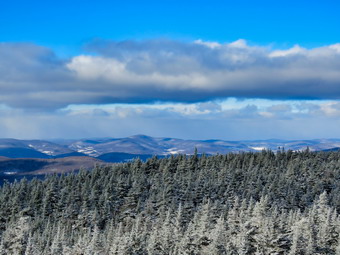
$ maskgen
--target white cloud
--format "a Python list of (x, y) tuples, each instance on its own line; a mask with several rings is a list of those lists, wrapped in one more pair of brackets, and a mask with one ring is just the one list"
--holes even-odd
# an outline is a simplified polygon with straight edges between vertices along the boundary
[(237, 40), (233, 42), (228, 44), (229, 47), (240, 48), (248, 48), (248, 46), (246, 40), (242, 39), (238, 39), (240, 40)]
[(287, 50), (276, 50), (270, 53), (269, 56), (272, 57), (285, 57), (291, 55), (305, 54), (307, 51), (306, 49), (302, 48), (298, 45), (295, 45), (295, 46)]
[(171, 40), (150, 40), (148, 41), (101, 41), (87, 45), (87, 50), (92, 54), (82, 54), (67, 60), (60, 59), (49, 49), (35, 45), (4, 43), (0, 44), (0, 103), (12, 107), (42, 111), (59, 109), (72, 104), (101, 104), (171, 102), (204, 102), (215, 99), (236, 98), (259, 98), (287, 100), (292, 99), (340, 99), (340, 45), (336, 44), (312, 49), (305, 49), (299, 46), (286, 50), (272, 50), (267, 47), (248, 45), (244, 39), (229, 43), (207, 42), (200, 40), (191, 43)]
[(337, 53), (340, 53), (340, 43), (335, 44), (328, 47), (331, 49), (337, 51)]
[(214, 42), (204, 41), (200, 39), (199, 40), (195, 40), (194, 43), (201, 45), (203, 45), (208, 47), (212, 49), (219, 48), (221, 47), (221, 44), (217, 42)]
[(99, 78), (105, 78), (109, 80), (116, 80), (119, 82), (121, 78), (127, 75), (126, 70), (124, 63), (122, 63), (114, 59), (99, 57), (81, 55), (76, 57), (72, 58), (70, 62), (66, 65), (70, 70), (75, 72), (79, 77), (84, 79), (93, 80)]

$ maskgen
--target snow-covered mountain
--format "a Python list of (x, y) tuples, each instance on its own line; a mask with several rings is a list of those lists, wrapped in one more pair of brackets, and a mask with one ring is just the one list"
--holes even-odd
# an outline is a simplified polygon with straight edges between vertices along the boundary
[(193, 154), (195, 147), (201, 153), (211, 154), (235, 152), (258, 151), (265, 149), (276, 151), (279, 148), (283, 148), (287, 150), (304, 150), (308, 147), (313, 151), (327, 150), (340, 147), (340, 139), (299, 140), (278, 140), (274, 139), (268, 140), (240, 141), (208, 140), (188, 140), (172, 138), (158, 138), (142, 135), (137, 135), (124, 138), (109, 139), (98, 139), (70, 141), (66, 146), (68, 148), (81, 153), (96, 157), (107, 153), (120, 152), (134, 154), (168, 155), (175, 154)]
[(300, 140), (294, 140), (290, 141), (282, 140), (233, 141), (215, 140), (188, 140), (172, 138), (158, 138), (142, 135), (137, 135), (123, 138), (109, 138), (70, 140), (57, 140), (53, 141), (33, 140), (0, 139), (0, 184), (5, 179), (9, 180), (17, 178), (28, 177), (57, 172), (57, 173), (74, 171), (83, 168), (90, 168), (97, 164), (105, 164), (105, 162), (126, 162), (138, 157), (143, 161), (155, 155), (162, 157), (174, 154), (194, 154), (195, 147), (199, 153), (213, 154), (235, 152), (260, 151), (264, 149), (268, 149), (275, 152), (278, 148), (283, 148), (286, 150), (304, 150), (308, 147), (312, 151), (331, 151), (340, 149), (340, 139)]
[(283, 148), (287, 150), (305, 150), (308, 146), (311, 151), (329, 150), (333, 150), (340, 147), (340, 139), (293, 140), (279, 140), (275, 139), (267, 140), (241, 141), (209, 140), (188, 140), (172, 138), (158, 138), (142, 135), (137, 135), (123, 138), (102, 138), (74, 140), (57, 140), (53, 141), (33, 140), (0, 139), (0, 156), (12, 158), (57, 158), (71, 156), (85, 156), (107, 158), (107, 155), (122, 155), (122, 153), (136, 155), (160, 155), (183, 154), (192, 154), (196, 147), (199, 153), (213, 154), (220, 153), (255, 151), (259, 151), (266, 149), (275, 151), (279, 148)]

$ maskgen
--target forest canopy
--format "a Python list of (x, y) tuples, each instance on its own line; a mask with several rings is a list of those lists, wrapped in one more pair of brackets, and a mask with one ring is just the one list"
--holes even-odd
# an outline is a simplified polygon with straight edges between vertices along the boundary
[(138, 160), (128, 163), (99, 166), (90, 171), (83, 170), (78, 173), (58, 176), (53, 175), (41, 180), (36, 179), (4, 184), (0, 189), (0, 254), (73, 254), (153, 254), (213, 254), (340, 254), (340, 217), (338, 213), (340, 209), (340, 152), (297, 152), (280, 150), (276, 153), (269, 151), (208, 156), (195, 154), (191, 156), (181, 155), (160, 159), (154, 157), (144, 162)]

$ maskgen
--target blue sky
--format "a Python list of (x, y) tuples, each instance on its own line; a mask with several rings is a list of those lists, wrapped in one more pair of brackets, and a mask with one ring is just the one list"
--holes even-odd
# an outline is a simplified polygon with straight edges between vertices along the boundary
[(52, 47), (77, 48), (89, 40), (96, 38), (120, 40), (164, 37), (177, 38), (185, 40), (195, 40), (199, 38), (203, 40), (226, 42), (234, 41), (242, 38), (257, 44), (271, 44), (288, 47), (297, 44), (307, 47), (321, 46), (338, 42), (340, 35), (338, 27), (340, 23), (340, 3), (334, 0), (314, 1), (263, 1), (223, 1), (213, 0), (207, 1), (193, 0), (179, 1), (175, 0), (153, 1), (148, 0), (142, 1), (114, 1), (104, 0), (90, 1), (82, 0), (64, 1), (39, 0), (31, 1), (1, 1), (0, 12), (0, 41), (27, 41)]
[(100, 1), (1, 1), (0, 6), (0, 131), (3, 137), (26, 138), (70, 138), (112, 136), (125, 136), (141, 133), (157, 136), (173, 136), (182, 138), (201, 139), (218, 138), (231, 140), (280, 138), (295, 139), (340, 137), (340, 132), (337, 127), (340, 123), (340, 29), (340, 4), (336, 1), (121, 1)]

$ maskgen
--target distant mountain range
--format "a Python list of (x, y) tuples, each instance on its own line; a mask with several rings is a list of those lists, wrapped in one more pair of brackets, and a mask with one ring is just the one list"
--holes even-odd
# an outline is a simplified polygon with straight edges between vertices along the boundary
[(105, 138), (72, 140), (55, 140), (51, 141), (35, 140), (0, 139), (0, 156), (12, 158), (62, 158), (72, 156), (84, 156), (97, 157), (105, 159), (110, 158), (109, 155), (121, 157), (126, 154), (141, 155), (160, 155), (183, 154), (192, 154), (196, 147), (199, 153), (213, 154), (220, 153), (254, 151), (260, 151), (264, 149), (269, 149), (275, 151), (280, 147), (289, 150), (305, 150), (308, 146), (310, 150), (315, 151), (339, 149), (340, 145), (340, 139), (291, 140), (279, 140), (275, 139), (267, 140), (239, 141), (211, 140), (188, 140), (172, 138), (158, 138), (142, 135), (137, 135), (124, 138)]
[[(209, 140), (188, 140), (172, 138), (158, 138), (142, 135), (136, 135), (124, 138), (105, 138), (70, 140), (52, 140), (54, 141), (36, 140), (0, 139), (0, 175), (15, 175), (40, 174), (54, 172), (66, 172), (79, 169), (81, 167), (93, 167), (94, 164), (103, 164), (109, 162), (126, 162), (138, 157), (143, 160), (156, 155), (160, 157), (176, 154), (193, 154), (196, 147), (199, 153), (212, 154), (221, 153), (259, 151), (266, 149), (275, 151), (279, 148), (297, 151), (304, 150), (308, 147), (312, 151), (331, 151), (340, 149), (340, 139), (291, 140), (279, 140), (275, 139), (267, 140), (239, 141)], [(11, 164), (6, 164), (7, 160)]]

